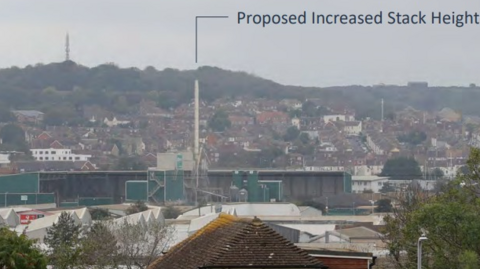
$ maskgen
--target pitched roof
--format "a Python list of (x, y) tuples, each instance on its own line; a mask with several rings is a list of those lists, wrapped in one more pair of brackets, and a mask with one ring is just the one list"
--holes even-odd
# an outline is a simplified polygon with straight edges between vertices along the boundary
[(220, 267), (224, 268), (233, 267), (253, 267), (260, 266), (266, 268), (273, 266), (277, 268), (290, 268), (294, 266), (305, 268), (326, 268), (322, 263), (284, 238), (257, 218), (251, 219), (243, 219), (227, 214), (221, 213), (219, 217), (174, 247), (166, 254), (150, 265), (148, 269), (158, 269), (179, 268), (190, 269)]

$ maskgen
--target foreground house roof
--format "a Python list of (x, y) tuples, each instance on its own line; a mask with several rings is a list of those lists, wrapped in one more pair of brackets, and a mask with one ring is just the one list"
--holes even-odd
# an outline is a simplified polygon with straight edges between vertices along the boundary
[(158, 269), (181, 268), (185, 269), (210, 268), (275, 268), (279, 269), (286, 268), (328, 268), (319, 261), (284, 238), (257, 218), (251, 219), (243, 219), (227, 214), (221, 213), (219, 217), (174, 247), (166, 254), (150, 265), (148, 269)]

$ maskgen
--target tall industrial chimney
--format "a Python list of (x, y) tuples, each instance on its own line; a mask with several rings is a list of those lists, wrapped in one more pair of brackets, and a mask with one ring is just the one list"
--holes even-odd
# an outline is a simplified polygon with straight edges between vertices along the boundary
[(195, 111), (194, 122), (194, 140), (194, 157), (197, 162), (199, 157), (199, 155), (198, 157), (199, 151), (199, 87), (198, 80), (195, 80), (194, 99), (194, 107)]
[(383, 123), (384, 119), (384, 100), (382, 97), (381, 102), (381, 120)]

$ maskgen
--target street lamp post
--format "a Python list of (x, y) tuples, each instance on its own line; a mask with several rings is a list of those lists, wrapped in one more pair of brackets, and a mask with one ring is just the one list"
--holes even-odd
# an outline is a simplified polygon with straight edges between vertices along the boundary
[(417, 256), (418, 254), (417, 261), (417, 269), (421, 269), (422, 267), (422, 241), (425, 241), (429, 238), (427, 238), (424, 233), (418, 240), (417, 247)]

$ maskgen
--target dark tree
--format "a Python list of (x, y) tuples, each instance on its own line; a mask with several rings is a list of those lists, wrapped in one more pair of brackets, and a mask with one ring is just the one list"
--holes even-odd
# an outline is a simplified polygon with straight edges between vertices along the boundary
[(136, 157), (120, 157), (116, 163), (115, 166), (115, 170), (120, 171), (127, 171), (131, 170), (136, 171), (140, 171), (147, 170), (148, 168), (146, 164), (143, 161)]
[(5, 227), (0, 227), (0, 268), (5, 269), (14, 269), (18, 268), (29, 269), (47, 269), (47, 260), (40, 250), (35, 247), (35, 240), (31, 240), (24, 234), (18, 235), (15, 231), (11, 231)]
[(421, 131), (412, 131), (411, 133), (400, 135), (396, 138), (401, 142), (407, 143), (413, 146), (419, 145), (420, 144), (424, 142), (427, 138), (425, 132)]
[(22, 128), (17, 125), (13, 124), (6, 124), (0, 131), (0, 138), (2, 139), (2, 143), (0, 146), (0, 150), (11, 151), (19, 151), (29, 153), (27, 144), (25, 140), (25, 133)]
[(92, 220), (104, 220), (110, 217), (109, 213), (107, 209), (99, 208), (90, 208), (89, 211), (92, 218)]
[(433, 180), (436, 179), (442, 179), (444, 177), (444, 173), (440, 168), (436, 168), (428, 174), (429, 179)]
[(85, 237), (82, 241), (82, 255), (81, 257), (83, 264), (90, 265), (94, 265), (94, 268), (117, 268), (118, 264), (118, 251), (119, 247), (117, 245), (118, 243), (113, 232), (111, 230), (104, 222), (95, 222), (92, 226), (86, 233)]
[(284, 140), (287, 141), (292, 141), (296, 139), (297, 139), (300, 134), (300, 132), (296, 126), (292, 126), (288, 128), (286, 134), (284, 136)]
[(3, 123), (9, 123), (16, 122), (16, 118), (14, 114), (9, 110), (3, 107), (0, 107), (0, 122)]
[(411, 158), (403, 157), (397, 157), (399, 158), (390, 159), (385, 163), (380, 176), (390, 177), (390, 179), (397, 180), (408, 180), (419, 179), (423, 177), (421, 170), (418, 163), (415, 159)]
[(381, 193), (386, 193), (395, 192), (395, 187), (391, 184), (388, 182), (386, 182), (386, 184), (385, 182), (380, 190)]
[(390, 199), (380, 199), (382, 200), (378, 200), (377, 205), (376, 212), (382, 213), (385, 212), (392, 212), (393, 207)]
[(17, 145), (18, 144), (23, 144), (25, 141), (25, 133), (23, 129), (17, 125), (13, 124), (6, 124), (0, 131), (0, 136), (2, 140), (2, 143), (7, 144)]
[(148, 206), (146, 205), (144, 201), (137, 201), (129, 207), (126, 211), (127, 214), (129, 215), (141, 212), (148, 210)]
[(209, 122), (209, 127), (213, 130), (218, 132), (222, 132), (231, 127), (231, 123), (228, 117), (228, 114), (223, 110), (219, 110), (215, 112), (215, 113), (212, 117)]
[(317, 114), (317, 107), (314, 103), (310, 101), (306, 101), (306, 102), (302, 104), (302, 114), (309, 117), (315, 117)]
[(178, 217), (181, 213), (181, 211), (173, 206), (167, 206), (162, 212), (163, 214), (165, 219), (174, 219)]
[(303, 144), (305, 145), (309, 143), (310, 141), (309, 135), (306, 133), (302, 133), (301, 135), (300, 133), (299, 139), (302, 143)]
[(327, 114), (331, 113), (329, 109), (324, 106), (320, 106), (317, 108), (316, 115), (316, 116), (320, 116), (329, 115)]
[(463, 174), (464, 175), (468, 175), (470, 172), (469, 167), (466, 165), (463, 166), (459, 168), (459, 173)]
[(290, 118), (294, 118), (296, 117), (298, 118), (302, 116), (302, 111), (298, 109), (294, 109), (296, 110), (290, 110), (288, 113), (290, 117)]
[(47, 233), (44, 239), (44, 243), (50, 248), (49, 259), (51, 264), (55, 266), (55, 268), (71, 268), (80, 264), (81, 262), (80, 258), (82, 252), (80, 243), (81, 241), (82, 230), (81, 225), (75, 223), (75, 221), (71, 214), (66, 212), (62, 212), (59, 217), (58, 221), (51, 227), (47, 229)]

